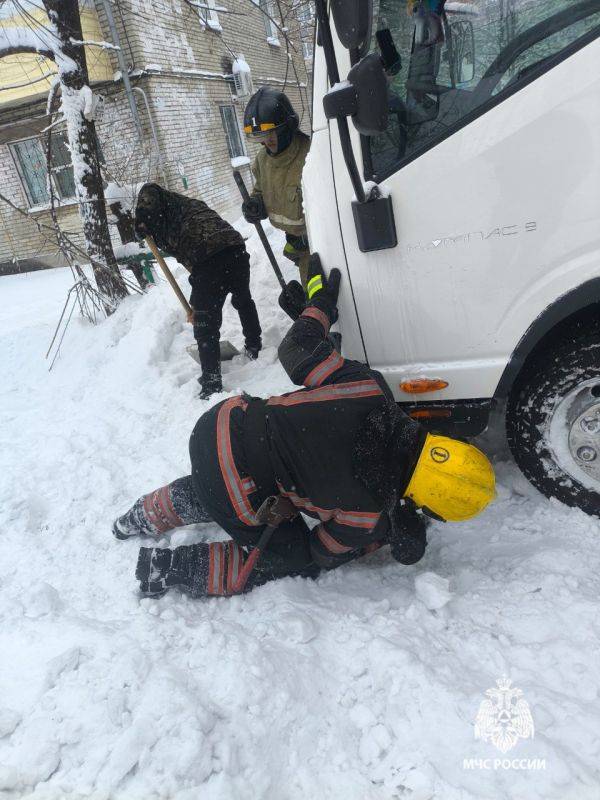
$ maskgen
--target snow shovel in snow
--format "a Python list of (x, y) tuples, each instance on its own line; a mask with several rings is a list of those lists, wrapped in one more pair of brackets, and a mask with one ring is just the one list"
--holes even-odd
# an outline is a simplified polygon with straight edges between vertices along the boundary
[[(220, 348), (220, 361), (230, 361), (236, 356), (240, 354), (240, 352), (232, 343), (227, 340), (221, 340), (219, 344)], [(187, 346), (186, 351), (190, 357), (200, 365), (200, 361), (197, 344), (194, 343)]]
[[(146, 236), (146, 243), (160, 266), (167, 280), (173, 289), (185, 311), (188, 321), (193, 311), (161, 254), (151, 236)], [(239, 352), (229, 341), (225, 340), (220, 342), (220, 361), (231, 360), (235, 355), (239, 355)], [(200, 364), (199, 357), (196, 345), (190, 345), (187, 349), (188, 354)]]

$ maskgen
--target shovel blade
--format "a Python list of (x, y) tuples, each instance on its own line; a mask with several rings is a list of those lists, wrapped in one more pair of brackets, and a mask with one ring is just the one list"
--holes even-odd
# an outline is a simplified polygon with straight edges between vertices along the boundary
[[(222, 340), (220, 343), (220, 361), (229, 361), (239, 354), (239, 352), (233, 344), (227, 340)], [(196, 344), (191, 344), (186, 347), (187, 354), (200, 365), (200, 361), (198, 352), (198, 348)]]
[(232, 360), (236, 356), (240, 354), (238, 350), (232, 343), (227, 340), (220, 340), (220, 357), (221, 361), (227, 361)]

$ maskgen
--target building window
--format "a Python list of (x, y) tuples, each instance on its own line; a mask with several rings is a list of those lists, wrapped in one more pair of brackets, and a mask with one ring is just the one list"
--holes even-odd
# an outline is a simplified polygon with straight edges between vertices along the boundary
[(216, 0), (206, 0), (206, 5), (208, 7), (204, 9), (205, 21), (206, 26), (213, 30), (222, 31), (222, 27), (219, 21), (219, 17), (218, 17)]
[(197, 9), (199, 20), (204, 29), (207, 27), (216, 31), (221, 31), (223, 30), (218, 17), (218, 10), (224, 10), (217, 4), (216, 0), (189, 0), (189, 5), (190, 5)]
[(216, 31), (223, 31), (218, 15), (219, 6), (217, 6), (216, 0), (190, 0), (190, 4), (197, 9), (200, 21), (203, 27), (207, 27)]
[(297, 17), (299, 21), (303, 26), (307, 26), (313, 24), (315, 16), (315, 10), (313, 4), (304, 2), (297, 7)]
[(246, 154), (234, 106), (219, 106), (223, 127), (226, 134), (227, 143), (229, 154), (231, 159), (245, 157)]
[(275, 18), (275, 5), (273, 0), (259, 0), (258, 5), (261, 10), (268, 44), (279, 46), (280, 44), (278, 37), (278, 30), (277, 26), (274, 22)]
[[(45, 143), (41, 138), (37, 137), (10, 143), (10, 147), (29, 201), (31, 206), (47, 204), (50, 199), (47, 186), (47, 171)], [(51, 178), (54, 191), (60, 200), (67, 200), (75, 197), (75, 187), (72, 163), (67, 143), (67, 137), (65, 132), (54, 132), (52, 138), (51, 167)]]
[(312, 2), (306, 2), (306, 0), (302, 0), (301, 4), (296, 7), (297, 18), (300, 26), (300, 34), (302, 42), (302, 46), (303, 56), (305, 60), (311, 62), (313, 58), (313, 49), (315, 18), (315, 10)]

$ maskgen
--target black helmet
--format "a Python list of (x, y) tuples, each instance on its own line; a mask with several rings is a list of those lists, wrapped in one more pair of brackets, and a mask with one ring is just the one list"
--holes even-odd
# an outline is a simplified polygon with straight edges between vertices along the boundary
[(298, 129), (299, 119), (288, 98), (282, 91), (269, 87), (262, 87), (251, 97), (247, 104), (244, 115), (244, 131), (247, 135), (259, 138), (263, 137), (273, 131), (292, 134)]

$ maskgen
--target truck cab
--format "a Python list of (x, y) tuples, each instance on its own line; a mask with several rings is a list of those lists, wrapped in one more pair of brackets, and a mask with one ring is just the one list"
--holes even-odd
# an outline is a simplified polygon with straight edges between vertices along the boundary
[(313, 75), (313, 138), (303, 177), (304, 198), (311, 250), (319, 253), (325, 269), (341, 268), (340, 329), (344, 356), (366, 361), (385, 376), (398, 404), (430, 428), (468, 437), (483, 431), (494, 408), (505, 416), (509, 445), (520, 468), (540, 492), (600, 516), (600, 117), (600, 0), (329, 0), (317, 0), (317, 42)]

